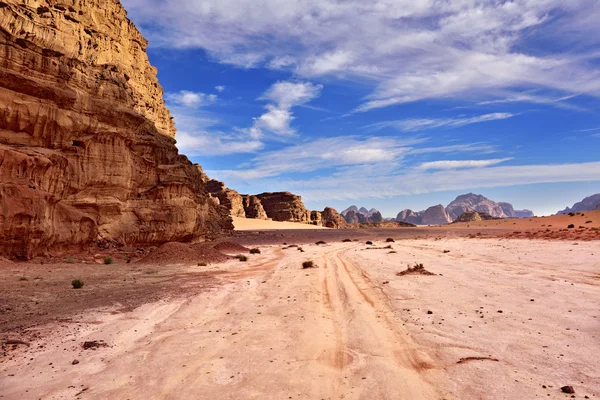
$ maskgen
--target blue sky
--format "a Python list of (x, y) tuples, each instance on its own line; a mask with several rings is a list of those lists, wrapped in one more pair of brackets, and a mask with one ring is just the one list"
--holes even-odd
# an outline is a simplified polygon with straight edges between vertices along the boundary
[(520, 1), (408, 0), (338, 1), (330, 0), (122, 0), (128, 14), (149, 41), (149, 61), (158, 68), (168, 107), (176, 120), (178, 148), (193, 161), (200, 163), (208, 174), (242, 193), (286, 190), (302, 195), (307, 208), (319, 209), (329, 205), (341, 210), (352, 204), (380, 209), (385, 216), (394, 216), (405, 207), (420, 210), (437, 203), (448, 204), (457, 195), (473, 190), (497, 201), (511, 201), (516, 208), (528, 208), (540, 215), (550, 214), (600, 190), (600, 5), (597, 0), (524, 0)]

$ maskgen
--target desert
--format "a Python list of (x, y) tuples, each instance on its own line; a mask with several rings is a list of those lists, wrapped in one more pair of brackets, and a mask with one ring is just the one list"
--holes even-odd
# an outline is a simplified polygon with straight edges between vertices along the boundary
[(0, 400), (118, 399), (230, 400), (399, 400), (593, 399), (600, 397), (600, 103), (600, 76), (597, 69), (600, 9), (596, 1), (501, 1), (175, 0), (0, 0)]
[[(215, 247), (224, 255), (247, 254), (247, 262), (232, 258), (195, 263), (160, 258), (160, 265), (142, 259), (130, 264), (114, 255), (114, 264), (95, 263), (92, 255), (75, 256), (74, 263), (3, 263), (3, 305), (0, 323), (3, 341), (2, 398), (196, 398), (201, 399), (228, 398), (399, 398), (448, 399), (566, 397), (560, 388), (573, 385), (579, 398), (598, 396), (598, 308), (598, 240), (513, 237), (515, 229), (530, 233), (545, 232), (527, 219), (514, 224), (498, 219), (493, 226), (437, 227), (367, 230), (286, 230), (238, 231)], [(419, 263), (433, 275), (400, 273)], [(559, 226), (575, 218), (565, 215), (547, 218)], [(78, 291), (70, 287), (72, 278), (82, 279), (86, 285)], [(600, 226), (600, 213), (586, 215), (596, 221), (590, 229)], [(315, 268), (301, 268), (305, 260), (314, 261)], [(248, 254), (250, 247), (260, 249), (260, 254)], [(85, 350), (84, 343), (101, 343)]]

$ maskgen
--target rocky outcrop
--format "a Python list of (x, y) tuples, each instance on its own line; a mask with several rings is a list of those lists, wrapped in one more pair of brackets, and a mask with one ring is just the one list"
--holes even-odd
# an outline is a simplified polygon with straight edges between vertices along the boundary
[(423, 212), (415, 212), (409, 209), (406, 209), (397, 214), (396, 221), (401, 222), (406, 222), (412, 224), (418, 225), (421, 224), (421, 220)]
[(358, 224), (359, 222), (358, 216), (358, 212), (353, 210), (349, 210), (343, 215), (345, 220), (347, 224)]
[(353, 212), (358, 213), (359, 211), (358, 207), (354, 205), (351, 206), (344, 210), (340, 213), (343, 216), (345, 216), (348, 212), (353, 211)]
[(347, 223), (343, 216), (338, 213), (335, 209), (328, 207), (327, 206), (321, 214), (322, 221), (322, 225), (329, 228), (339, 229), (347, 227)]
[(472, 222), (476, 221), (491, 220), (498, 219), (500, 218), (490, 216), (489, 214), (476, 212), (465, 212), (454, 221), (454, 223), (465, 222)]
[(382, 214), (378, 211), (374, 211), (376, 212), (371, 213), (370, 217), (368, 218), (370, 223), (379, 223), (383, 221), (383, 219)]
[(322, 226), (322, 213), (318, 211), (311, 211), (310, 215), (311, 223), (312, 225), (321, 226)]
[(243, 205), (245, 213), (246, 218), (262, 219), (264, 220), (269, 219), (260, 201), (257, 196), (251, 195), (243, 195)]
[(229, 209), (231, 216), (236, 217), (246, 217), (246, 213), (242, 196), (237, 191), (227, 188), (224, 183), (213, 179), (208, 181), (205, 186), (208, 193), (219, 199), (219, 203)]
[(591, 211), (600, 209), (600, 193), (585, 198), (581, 201), (575, 204), (571, 207), (566, 207), (564, 210), (557, 212), (558, 215), (565, 214), (572, 212), (580, 212)]
[(465, 212), (470, 212), (475, 211), (488, 214), (495, 217), (503, 218), (507, 217), (502, 208), (498, 203), (492, 201), (481, 195), (478, 195), (471, 193), (459, 196), (446, 207), (446, 211), (452, 220), (456, 219)]
[(499, 202), (498, 204), (502, 209), (505, 215), (505, 217), (510, 218), (530, 218), (534, 216), (534, 213), (530, 210), (514, 210), (513, 205), (509, 203), (503, 202)]
[(431, 207), (424, 211), (421, 221), (422, 225), (438, 225), (451, 223), (452, 221), (451, 217), (447, 213), (443, 205), (440, 205), (435, 206)]
[(148, 244), (199, 239), (216, 235), (233, 228), (227, 210), (215, 204), (205, 190), (205, 177), (199, 168), (177, 152), (174, 139), (175, 131), (173, 121), (164, 105), (163, 92), (145, 52), (148, 43), (126, 17), (126, 12), (117, 0), (22, 1), (4, 0), (0, 5), (0, 214), (0, 255), (24, 260), (47, 251), (75, 245)]
[(311, 223), (310, 212), (305, 207), (300, 196), (295, 195), (289, 192), (278, 192), (274, 193), (263, 193), (256, 196), (260, 201), (268, 217), (276, 221), (284, 221), (306, 223)]

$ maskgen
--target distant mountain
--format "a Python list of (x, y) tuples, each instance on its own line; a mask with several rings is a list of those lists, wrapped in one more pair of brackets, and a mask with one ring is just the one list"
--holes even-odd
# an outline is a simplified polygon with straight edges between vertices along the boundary
[(348, 224), (369, 223), (379, 223), (383, 222), (383, 218), (381, 213), (377, 210), (373, 208), (371, 210), (367, 210), (364, 206), (359, 209), (357, 206), (353, 205), (346, 209), (341, 212), (341, 214), (344, 218)]
[(340, 213), (343, 217), (344, 216), (350, 211), (354, 211), (352, 212), (358, 213), (359, 211), (358, 207), (354, 205), (351, 206), (344, 210)]
[(574, 204), (571, 208), (569, 207), (561, 211), (557, 212), (558, 215), (565, 214), (572, 212), (578, 212), (591, 211), (600, 209), (600, 193), (590, 196), (585, 198), (580, 202)]
[[(488, 215), (493, 218), (529, 218), (534, 216), (533, 212), (529, 210), (514, 210), (512, 204), (504, 202), (498, 203), (483, 196), (469, 192), (468, 194), (460, 195), (445, 208), (441, 205), (431, 207), (424, 211), (417, 212), (407, 209), (400, 212), (396, 217), (396, 221), (401, 222), (406, 222), (418, 225), (433, 225), (449, 223), (455, 221), (465, 213), (472, 213), (476, 212), (483, 215)], [(445, 210), (443, 213), (440, 207)]]

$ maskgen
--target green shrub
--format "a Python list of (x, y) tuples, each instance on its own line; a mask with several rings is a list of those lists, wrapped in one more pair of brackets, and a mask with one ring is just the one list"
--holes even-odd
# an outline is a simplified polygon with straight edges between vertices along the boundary
[(104, 264), (107, 265), (113, 264), (113, 260), (111, 256), (106, 256), (104, 259)]
[(74, 264), (75, 262), (75, 260), (73, 256), (68, 256), (65, 260), (66, 263), (70, 264)]
[(302, 263), (302, 267), (303, 269), (314, 268), (315, 266), (313, 261), (309, 260), (310, 261), (305, 261)]
[(244, 255), (236, 255), (238, 256), (234, 256), (241, 262), (246, 262), (248, 259), (248, 257)]
[(260, 249), (256, 248), (253, 248), (250, 250), (250, 254), (259, 254), (261, 253)]
[(74, 289), (79, 289), (83, 287), (84, 286), (84, 282), (78, 279), (72, 281), (72, 285)]

